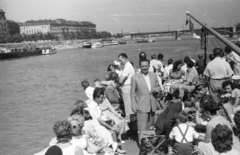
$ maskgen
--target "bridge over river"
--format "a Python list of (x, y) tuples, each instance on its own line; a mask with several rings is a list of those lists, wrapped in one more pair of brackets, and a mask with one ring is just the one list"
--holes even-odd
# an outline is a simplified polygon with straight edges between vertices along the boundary
[[(136, 32), (123, 33), (124, 36), (130, 36), (132, 38), (136, 36), (140, 36), (158, 34), (166, 34), (175, 36), (175, 40), (178, 40), (179, 37), (184, 34), (186, 35), (187, 33), (191, 33), (191, 30), (172, 30), (170, 31), (158, 31), (154, 32), (156, 31), (150, 32), (140, 32), (134, 33)], [(223, 35), (229, 35), (229, 38), (231, 38), (236, 35), (240, 34), (240, 27), (233, 26), (231, 27), (221, 27), (213, 28), (214, 30)], [(202, 31), (202, 29), (195, 29), (194, 32), (195, 34), (200, 35), (201, 35)]]

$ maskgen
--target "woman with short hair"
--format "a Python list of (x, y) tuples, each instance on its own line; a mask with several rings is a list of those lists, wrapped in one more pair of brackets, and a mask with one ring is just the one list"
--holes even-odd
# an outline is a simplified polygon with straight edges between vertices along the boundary
[(219, 155), (239, 155), (239, 152), (235, 149), (232, 148), (233, 142), (233, 133), (231, 129), (226, 125), (224, 125), (218, 124), (213, 130), (211, 134), (211, 140), (212, 144), (216, 151), (220, 153)]
[(93, 98), (95, 100), (88, 104), (89, 113), (93, 119), (97, 119), (101, 125), (102, 125), (108, 129), (116, 131), (118, 134), (118, 138), (121, 142), (121, 134), (124, 132), (125, 128), (125, 122), (123, 118), (118, 114), (109, 102), (105, 97), (105, 90), (102, 88), (97, 88), (94, 90), (93, 97)]
[(182, 79), (185, 74), (185, 73), (181, 68), (183, 64), (183, 61), (181, 60), (177, 60), (179, 61), (175, 61), (173, 65), (173, 67), (169, 72), (169, 78), (174, 80), (178, 80)]
[(183, 80), (184, 81), (174, 83), (171, 87), (171, 90), (174, 91), (178, 90), (179, 92), (179, 98), (182, 99), (184, 97), (185, 91), (190, 92), (191, 92), (195, 89), (197, 84), (198, 84), (198, 74), (195, 68), (194, 67), (194, 63), (193, 61), (189, 59), (190, 60), (186, 60), (185, 62), (187, 66), (187, 70), (185, 74), (185, 76)]
[[(212, 132), (218, 124), (225, 125), (229, 127), (231, 130), (231, 125), (229, 121), (228, 121), (222, 116), (218, 114), (218, 110), (220, 110), (220, 107), (218, 103), (214, 102), (213, 98), (211, 97), (207, 97), (210, 95), (204, 95), (201, 100), (200, 102), (202, 111), (203, 111), (203, 114), (210, 119), (206, 126), (206, 131), (205, 136), (201, 136), (200, 135), (199, 140), (203, 142), (199, 142), (198, 146), (201, 152), (205, 154), (212, 155), (218, 154), (213, 147), (212, 143), (211, 142), (211, 134)], [(239, 152), (240, 148), (240, 143), (236, 136), (233, 135), (233, 148), (237, 149)]]
[(234, 120), (235, 124), (234, 128), (233, 128), (235, 136), (237, 136), (239, 139), (240, 141), (240, 110), (236, 112), (234, 116)]
[[(72, 132), (71, 125), (68, 121), (64, 120), (65, 121), (57, 121), (54, 125), (53, 127), (56, 138), (55, 137), (56, 142), (53, 144), (59, 147), (62, 151), (62, 155), (83, 155), (83, 153), (80, 147), (74, 145), (70, 142), (72, 139)], [(50, 150), (47, 149), (52, 149), (51, 145), (42, 151), (38, 153), (34, 154), (35, 155), (46, 155), (44, 154)]]
[(225, 56), (227, 61), (229, 62), (232, 67), (233, 71), (234, 71), (235, 75), (240, 75), (240, 56), (233, 51), (230, 47), (226, 46), (224, 51), (226, 56)]

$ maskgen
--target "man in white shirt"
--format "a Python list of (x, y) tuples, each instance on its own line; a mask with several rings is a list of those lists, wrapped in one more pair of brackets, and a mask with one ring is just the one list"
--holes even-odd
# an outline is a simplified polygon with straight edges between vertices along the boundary
[(85, 91), (85, 93), (88, 98), (88, 99), (93, 100), (93, 96), (94, 88), (90, 86), (89, 87), (89, 82), (85, 80), (84, 81), (83, 80), (81, 84), (82, 86)]
[(152, 60), (150, 62), (150, 66), (153, 66), (157, 71), (161, 66), (162, 68), (162, 63), (158, 60), (156, 59), (156, 55), (155, 54), (151, 56)]
[(222, 84), (224, 81), (230, 79), (233, 74), (233, 72), (229, 64), (229, 63), (222, 59), (222, 55), (223, 51), (221, 48), (214, 48), (213, 51), (215, 58), (207, 64), (206, 69), (205, 67), (204, 75), (206, 76), (208, 83), (210, 96), (211, 95), (216, 103), (219, 99), (218, 96), (219, 92), (222, 88)]
[(118, 57), (119, 61), (123, 67), (123, 70), (121, 75), (119, 79), (119, 82), (122, 86), (122, 95), (125, 109), (126, 119), (127, 120), (131, 119), (130, 118), (130, 114), (133, 114), (133, 112), (131, 108), (131, 100), (130, 96), (131, 82), (131, 78), (135, 73), (134, 67), (132, 65), (129, 61), (127, 55), (125, 53), (121, 53)]
[(158, 61), (160, 62), (158, 66), (159, 66), (158, 71), (159, 72), (160, 72), (162, 76), (164, 72), (164, 68), (163, 61), (164, 55), (160, 53), (159, 55), (158, 53)]
[(173, 67), (173, 61), (174, 60), (170, 59), (168, 61), (168, 65), (169, 66), (165, 67), (164, 76), (164, 78), (168, 78), (169, 76), (169, 72)]

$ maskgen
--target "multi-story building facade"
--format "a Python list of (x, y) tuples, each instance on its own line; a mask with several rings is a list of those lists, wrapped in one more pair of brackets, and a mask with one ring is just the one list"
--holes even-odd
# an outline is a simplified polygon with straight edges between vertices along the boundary
[(5, 12), (4, 11), (0, 9), (0, 35), (7, 35), (8, 34), (8, 30), (7, 21), (5, 16)]
[(84, 22), (73, 21), (69, 21), (62, 19), (56, 19), (54, 20), (39, 20), (33, 21), (33, 20), (20, 24), (20, 33), (22, 34), (31, 35), (29, 34), (44, 33), (52, 33), (60, 37), (61, 36), (63, 32), (69, 32), (67, 33), (79, 31), (80, 32), (84, 30), (89, 31), (96, 31), (96, 25), (90, 22), (82, 21)]

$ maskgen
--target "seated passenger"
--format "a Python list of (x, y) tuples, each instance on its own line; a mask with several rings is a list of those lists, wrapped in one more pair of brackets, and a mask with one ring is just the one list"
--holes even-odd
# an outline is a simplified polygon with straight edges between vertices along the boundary
[[(71, 144), (72, 144), (82, 149), (84, 155), (94, 154), (97, 153), (103, 149), (104, 148), (99, 148), (93, 144), (89, 143), (86, 137), (82, 132), (82, 130), (84, 123), (84, 119), (82, 115), (72, 115), (72, 116), (68, 118), (68, 120), (71, 125), (72, 135)], [(52, 139), (49, 144), (50, 146), (58, 144), (57, 143), (56, 137)]]
[(120, 111), (120, 107), (121, 99), (118, 91), (117, 88), (119, 86), (118, 81), (118, 74), (114, 72), (111, 72), (110, 75), (110, 80), (113, 82), (107, 86), (105, 90), (105, 93), (106, 97), (114, 108), (114, 109), (118, 111), (119, 109)]
[(232, 148), (233, 144), (233, 133), (231, 129), (226, 125), (224, 125), (218, 124), (213, 130), (211, 134), (211, 141), (214, 148), (219, 154), (220, 155), (239, 155), (240, 153), (236, 149)]
[(230, 81), (224, 81), (222, 84), (222, 86), (225, 90), (227, 93), (231, 94), (230, 98), (230, 102), (231, 104), (233, 109), (232, 110), (233, 113), (231, 115), (231, 120), (233, 119), (233, 115), (236, 111), (240, 110), (240, 89), (236, 88), (234, 88), (233, 83)]
[[(165, 134), (166, 138), (168, 138), (172, 128), (176, 123), (176, 118), (175, 120), (176, 115), (177, 115), (181, 112), (185, 110), (189, 111), (189, 107), (193, 107), (194, 106), (192, 102), (190, 102), (179, 100), (173, 100), (173, 102), (169, 105), (162, 111), (161, 112), (158, 116), (157, 120), (155, 124), (156, 129), (156, 133), (160, 135), (161, 134)], [(175, 98), (178, 98), (176, 94)]]
[[(95, 139), (97, 134), (98, 140), (100, 139), (103, 141), (104, 141), (104, 150), (105, 151), (109, 152), (109, 149), (105, 146), (112, 146), (113, 150), (119, 152), (119, 153), (123, 153), (127, 152), (118, 148), (117, 137), (115, 131), (109, 130), (106, 129), (106, 128), (99, 124), (98, 120), (92, 119), (88, 111), (87, 104), (84, 102), (79, 100), (76, 104), (76, 106), (73, 110), (71, 114), (71, 116), (74, 115), (83, 115), (85, 119), (84, 124), (83, 130), (87, 136), (86, 137), (94, 143), (92, 140), (94, 134), (95, 137)], [(93, 144), (90, 142), (89, 142), (89, 144)], [(95, 131), (93, 130), (98, 129)], [(93, 147), (94, 148), (97, 146)], [(93, 145), (89, 145), (91, 146)], [(101, 147), (103, 147), (102, 145)]]
[(107, 71), (111, 73), (112, 72), (114, 72), (118, 74), (118, 77), (120, 77), (122, 73), (122, 69), (121, 71), (118, 66), (120, 65), (118, 65), (110, 64), (107, 69)]
[(233, 128), (235, 136), (237, 136), (239, 139), (240, 141), (240, 110), (236, 112), (234, 116), (234, 118), (235, 126)]
[[(229, 121), (228, 122), (225, 118), (218, 114), (218, 111), (220, 108), (218, 103), (214, 102), (212, 97), (208, 95), (204, 95), (202, 98), (201, 102), (200, 102), (203, 112), (210, 120), (207, 124), (206, 128), (206, 132), (204, 136), (200, 136), (199, 139), (201, 142), (198, 143), (198, 147), (200, 151), (204, 154), (213, 155), (218, 154), (213, 147), (212, 143), (211, 142), (211, 133), (215, 127), (219, 124), (223, 125), (227, 125), (231, 130), (231, 125)], [(237, 149), (238, 151), (240, 150), (239, 145), (240, 147), (240, 143), (236, 136), (232, 136), (233, 138), (233, 148)]]
[(85, 80), (81, 82), (81, 84), (83, 88), (85, 91), (85, 93), (88, 98), (88, 99), (93, 100), (93, 94), (94, 88), (90, 86), (88, 81)]
[(168, 66), (165, 67), (164, 76), (164, 78), (168, 79), (169, 77), (169, 73), (170, 71), (173, 67), (173, 60), (172, 59), (168, 59)]
[[(197, 62), (195, 60), (188, 56), (184, 57), (184, 61), (183, 59), (184, 62), (181, 68), (185, 73), (187, 70), (187, 63), (186, 62), (190, 60), (190, 62), (191, 60), (194, 64), (195, 67), (195, 62)], [(194, 67), (193, 68), (196, 70), (196, 68)]]
[[(56, 143), (53, 145), (57, 145), (62, 151), (62, 155), (83, 155), (82, 149), (77, 146), (73, 145), (70, 141), (72, 140), (72, 132), (70, 123), (67, 121), (59, 121), (55, 123), (53, 128), (56, 135)], [(40, 152), (33, 155), (45, 155), (45, 154), (51, 146), (48, 146), (47, 148)]]
[(183, 76), (184, 78), (185, 73), (181, 68), (182, 64), (183, 64), (182, 60), (179, 60), (175, 62), (174, 61), (173, 68), (169, 70), (169, 77), (167, 81), (166, 80), (163, 86), (163, 93), (165, 97), (168, 93), (170, 93), (171, 84), (172, 85), (176, 83), (184, 81), (183, 80)]
[(102, 87), (101, 82), (99, 79), (95, 79), (94, 82), (94, 88), (98, 87), (101, 88)]
[(181, 68), (183, 64), (182, 60), (177, 60), (179, 61), (174, 62), (173, 67), (169, 72), (169, 78), (175, 80), (181, 80), (185, 74), (185, 73)]
[(116, 131), (118, 134), (118, 138), (121, 142), (121, 134), (124, 132), (125, 128), (125, 122), (123, 118), (116, 112), (107, 99), (105, 99), (104, 92), (105, 90), (102, 88), (95, 88), (93, 95), (93, 99), (95, 100), (88, 104), (88, 106), (89, 112), (93, 119), (97, 119), (101, 125), (102, 125), (107, 128), (107, 129)]
[(188, 126), (186, 122), (188, 121), (188, 114), (184, 112), (181, 112), (177, 117), (177, 126), (173, 127), (173, 128), (169, 136), (172, 141), (173, 148), (173, 152), (174, 152), (179, 155), (191, 155), (193, 151), (193, 143), (194, 139), (198, 139), (199, 135), (194, 129), (193, 127)]
[(179, 97), (182, 98), (183, 98), (184, 94), (184, 91), (192, 92), (195, 89), (198, 82), (198, 75), (197, 71), (193, 68), (194, 64), (191, 60), (187, 60), (189, 61), (186, 61), (187, 66), (187, 70), (184, 78), (184, 81), (182, 82), (175, 83), (171, 85), (171, 90), (173, 91), (178, 90), (179, 92)]

